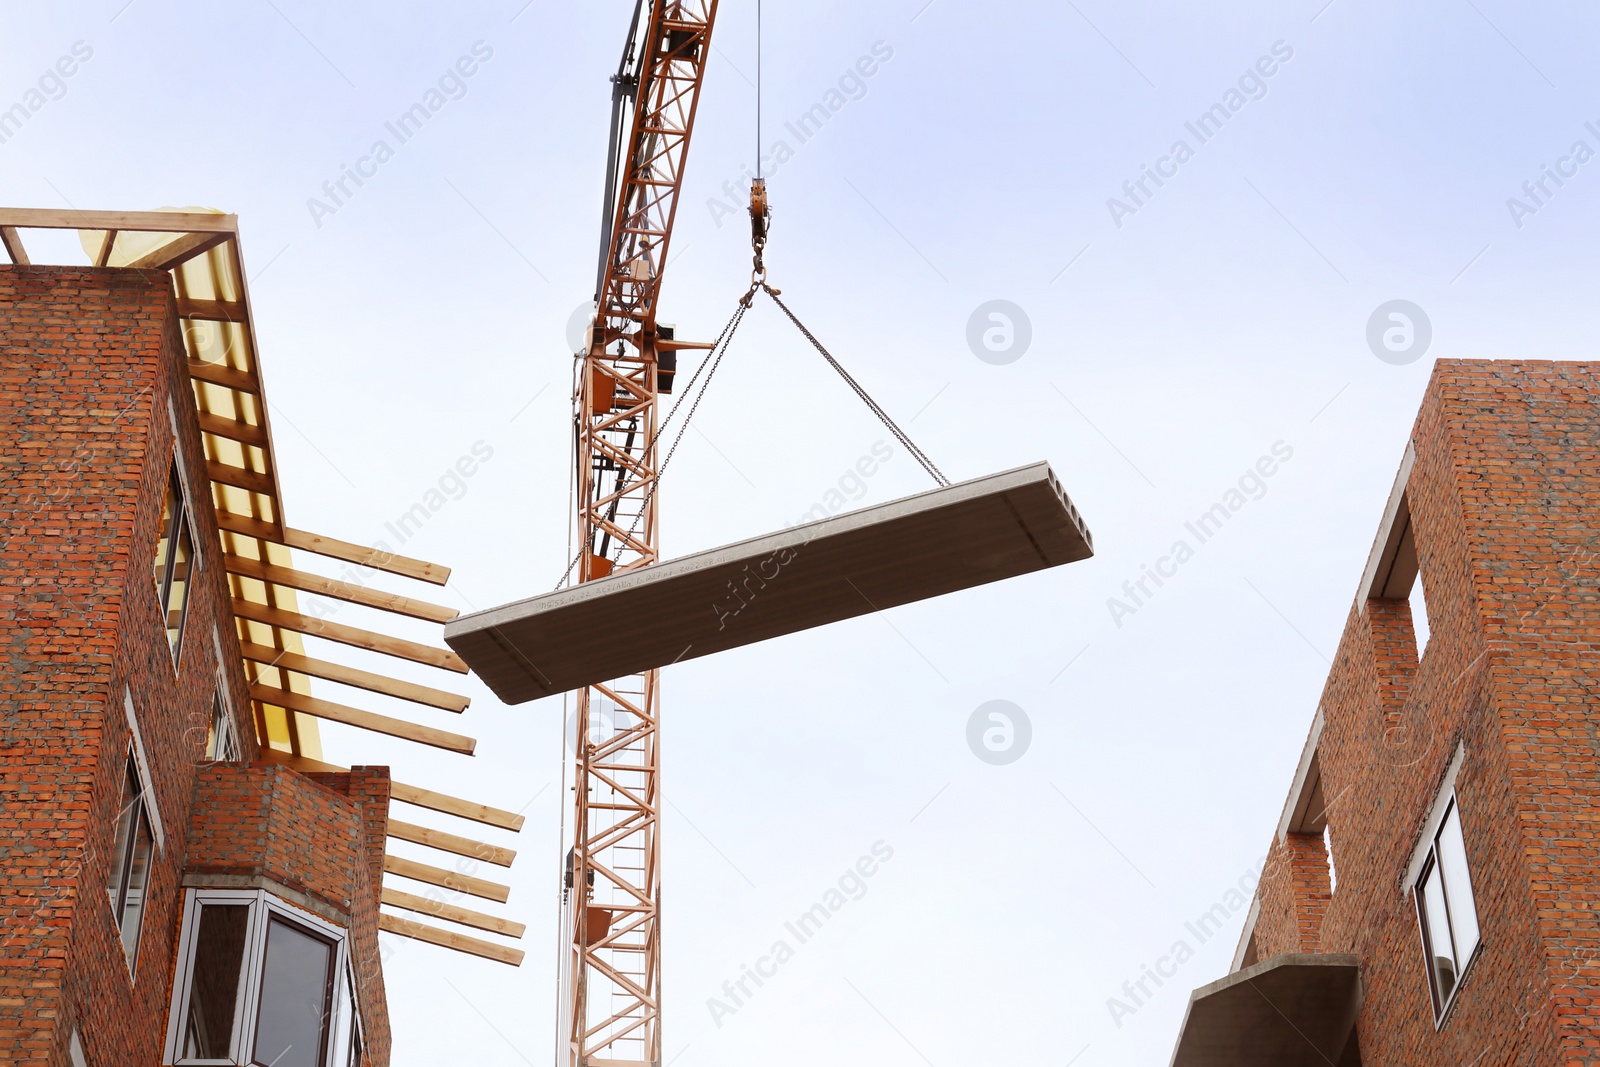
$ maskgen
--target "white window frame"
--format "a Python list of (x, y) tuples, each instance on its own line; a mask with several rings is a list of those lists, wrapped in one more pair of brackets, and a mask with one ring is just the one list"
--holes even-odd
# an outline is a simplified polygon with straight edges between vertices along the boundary
[[(332, 1016), (339, 1002), (338, 983), (348, 981), (352, 992), (352, 1022), (364, 1048), (364, 1029), (361, 1021), (360, 990), (353, 979), (348, 930), (311, 913), (288, 904), (266, 890), (217, 889), (198, 888), (186, 890), (163, 1064), (185, 1067), (236, 1067), (252, 1063), (254, 1029), (259, 1008), (269, 921), (276, 916), (335, 943), (334, 977), (330, 987), (329, 1014), (324, 1023), (324, 1067), (334, 1067), (337, 1051), (331, 1040), (339, 1022)], [(192, 984), (201, 910), (205, 904), (249, 906), (242, 974), (235, 1007), (229, 1059), (180, 1059)]]
[[(194, 594), (195, 578), (201, 567), (201, 542), (198, 525), (190, 503), (181, 452), (175, 448), (173, 465), (169, 471), (168, 487), (176, 487), (179, 522), (174, 523), (169, 529), (158, 531), (158, 538), (169, 535), (168, 557), (163, 570), (163, 577), (155, 581), (156, 600), (161, 619), (163, 635), (168, 636), (171, 655), (175, 672), (179, 670)], [(184, 603), (177, 636), (174, 640), (167, 632), (167, 625), (170, 615), (171, 582), (175, 565), (173, 556), (177, 542), (177, 533), (180, 527), (187, 530), (190, 540), (191, 562), (184, 595)]]
[[(1476, 892), (1471, 885), (1470, 858), (1466, 856), (1464, 842), (1462, 860), (1468, 867), (1467, 903), (1473, 909), (1473, 921), (1477, 929), (1477, 939), (1464, 959), (1456, 959), (1455, 928), (1460, 918), (1452, 911), (1448, 880), (1438, 853), (1439, 843), (1450, 815), (1455, 814), (1458, 826), (1460, 822), (1460, 805), (1453, 786), (1443, 794), (1436, 821), (1432, 823), (1429, 837), (1424, 839), (1425, 848), (1421, 850), (1422, 862), (1411, 882), (1430, 1000), (1434, 1006), (1436, 1031), (1442, 1029), (1453, 1005), (1466, 981), (1472, 965), (1481, 953), (1484, 942), (1481, 917), (1476, 902)], [(1440, 878), (1441, 898), (1444, 902), (1443, 920), (1452, 940), (1451, 957), (1458, 967), (1454, 984), (1447, 995), (1441, 996), (1434, 970), (1433, 956), (1437, 953), (1430, 934), (1427, 907), (1421, 887), (1426, 878)]]
[[(130, 979), (136, 982), (142, 946), (142, 927), (148, 913), (157, 862), (162, 853), (160, 840), (151, 817), (153, 806), (149, 783), (136, 749), (129, 745), (119, 782), (124, 785), (130, 771), (140, 788), (126, 807), (118, 806), (114, 827), (119, 826), (125, 816), (129, 819), (127, 839), (119, 855), (113, 857), (113, 863), (120, 862), (117, 886), (108, 886), (107, 901)], [(128, 943), (129, 931), (124, 927), (126, 905), (131, 888), (132, 864), (138, 848), (140, 826), (150, 831), (152, 847), (146, 862), (145, 881), (138, 891), (141, 897), (136, 927), (132, 932), (132, 945)], [(119, 785), (118, 796), (120, 802), (121, 790)]]
[(226, 763), (239, 762), (243, 757), (242, 748), (234, 721), (231, 702), (226, 685), (219, 674), (218, 686), (213, 698), (212, 721), (208, 726), (205, 761)]

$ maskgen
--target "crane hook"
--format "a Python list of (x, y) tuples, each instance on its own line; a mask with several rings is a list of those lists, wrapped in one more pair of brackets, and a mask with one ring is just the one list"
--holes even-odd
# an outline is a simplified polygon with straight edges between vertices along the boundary
[(770, 210), (764, 178), (757, 177), (752, 183), (749, 211), (751, 217), (753, 257), (752, 288), (765, 282), (764, 250), (768, 235), (770, 220)]

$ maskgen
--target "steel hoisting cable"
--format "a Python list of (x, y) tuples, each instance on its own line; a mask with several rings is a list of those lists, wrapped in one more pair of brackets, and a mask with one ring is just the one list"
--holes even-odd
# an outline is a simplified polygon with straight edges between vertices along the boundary
[(762, 141), (762, 1), (757, 0), (757, 48), (756, 111), (756, 174), (758, 180), (763, 178)]
[(827, 350), (780, 298), (779, 291), (762, 281), (761, 287), (800, 331), (907, 450), (941, 487), (948, 487), (951, 483), (926, 455)]
[[(619, 541), (616, 558), (619, 562), (624, 541), (632, 537), (649, 506), (664, 474), (696, 411), (726, 353), (736, 331), (750, 305), (747, 299), (742, 299), (713, 349), (714, 357), (703, 361), (678, 401), (674, 405), (666, 421), (670, 421), (679, 406), (687, 396), (701, 370), (709, 369), (664, 459), (658, 468), (637, 514), (625, 538)], [(667, 424), (663, 422), (652, 442), (658, 439)]]

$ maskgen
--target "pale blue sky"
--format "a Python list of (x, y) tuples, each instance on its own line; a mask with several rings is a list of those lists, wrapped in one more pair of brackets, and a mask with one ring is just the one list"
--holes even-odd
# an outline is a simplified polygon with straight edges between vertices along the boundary
[[(881, 42), (893, 55), (773, 179), (772, 277), (798, 312), (954, 479), (1049, 458), (1097, 537), (1093, 561), (672, 668), (666, 679), (666, 1047), (678, 1067), (855, 1060), (902, 1066), (1016, 1062), (1136, 1067), (1168, 1058), (1188, 990), (1225, 973), (1242, 915), (1120, 1028), (1105, 1004), (1254, 866), (1268, 844), (1433, 358), (1590, 357), (1600, 161), (1589, 162), (1518, 228), (1506, 202), (1581, 139), (1600, 150), (1594, 8), (1570, 0), (1533, 9), (1499, 0), (1190, 3), (766, 2), (768, 141)], [(631, 2), (318, 5), (292, 0), (225, 5), (113, 0), (81, 5), (8, 4), (0, 17), (0, 108), (10, 107), (80, 40), (94, 53), (0, 150), (0, 203), (22, 206), (213, 206), (239, 214), (291, 522), (352, 541), (373, 541), (480, 440), (494, 456), (405, 549), (456, 568), (449, 602), (469, 610), (549, 589), (565, 564), (569, 368), (564, 324), (592, 289), (610, 74)], [(398, 1065), (547, 1063), (553, 1047), (560, 702), (504, 709), (473, 682), (474, 762), (329, 731), (329, 751), (528, 813), (510, 911), (531, 925), (520, 972), (401, 942), (387, 969)], [(816, 503), (884, 432), (770, 308), (757, 307), (663, 485), (667, 552), (677, 554), (784, 525)], [(707, 205), (753, 155), (754, 5), (728, 0), (720, 18), (663, 304), (683, 336), (712, 337), (746, 282), (746, 229)], [(895, 852), (854, 901), (745, 1007), (716, 1026), (705, 1005), (878, 840)], [(453, 99), (335, 214), (314, 220), (307, 204), (478, 41), (493, 52)], [(1293, 57), (1119, 229), (1106, 205), (1280, 41)], [(1293, 456), (1137, 613), (1114, 623), (1107, 605), (1279, 441)], [(980, 763), (964, 740), (971, 711), (991, 699), (1013, 700), (1031, 716), (1032, 748), (1007, 767)], [(979, 361), (966, 346), (967, 317), (991, 298), (1018, 303), (1032, 319), (1032, 348), (1005, 367)], [(1392, 298), (1420, 304), (1434, 327), (1425, 359), (1393, 367), (1367, 349), (1367, 317)], [(864, 503), (927, 487), (902, 453), (868, 483)]]

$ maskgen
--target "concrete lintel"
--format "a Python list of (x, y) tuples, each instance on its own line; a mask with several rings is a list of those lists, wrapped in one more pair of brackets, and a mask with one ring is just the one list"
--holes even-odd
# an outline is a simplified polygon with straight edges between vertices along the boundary
[[(1416, 461), (1415, 443), (1408, 443), (1361, 580), (1357, 602), (1358, 609), (1364, 614), (1366, 600), (1375, 598), (1402, 599), (1410, 592), (1410, 580), (1399, 583), (1392, 580), (1401, 548), (1410, 525), (1410, 516), (1405, 493)], [(1411, 579), (1415, 578), (1415, 558), (1410, 561)], [(1405, 584), (1404, 592), (1395, 593), (1396, 584)]]
[(1279, 844), (1283, 843), (1288, 832), (1319, 833), (1326, 824), (1326, 804), (1323, 798), (1318, 748), (1325, 723), (1324, 709), (1319, 706), (1306, 741), (1277, 827), (1275, 839)]

